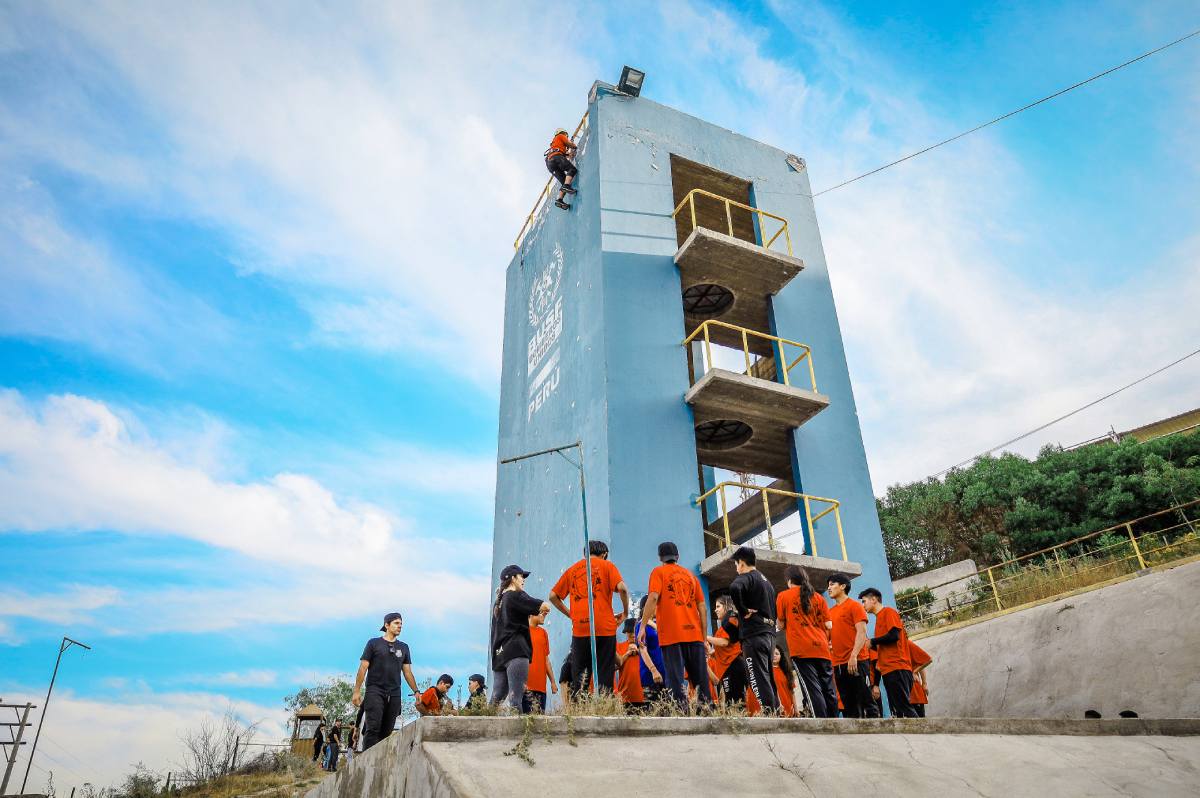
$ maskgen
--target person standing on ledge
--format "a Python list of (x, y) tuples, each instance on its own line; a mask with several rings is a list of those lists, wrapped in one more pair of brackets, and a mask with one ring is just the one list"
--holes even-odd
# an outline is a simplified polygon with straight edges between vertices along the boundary
[[(608, 560), (609, 550), (605, 541), (593, 540), (589, 545), (592, 586), (592, 601), (595, 617), (595, 630), (598, 677), (595, 681), (597, 691), (611, 693), (616, 662), (616, 631), (628, 615), (630, 603), (629, 592), (616, 566)], [(571, 658), (572, 662), (572, 691), (579, 694), (587, 685), (584, 674), (590, 674), (592, 669), (589, 615), (587, 593), (587, 563), (582, 558), (566, 570), (550, 591), (548, 602), (572, 620)], [(623, 608), (616, 616), (612, 610), (612, 596), (619, 592)], [(570, 608), (562, 599), (570, 597)]]
[(572, 187), (572, 183), (577, 174), (577, 168), (571, 160), (578, 147), (572, 142), (565, 129), (559, 128), (555, 133), (550, 146), (544, 154), (547, 169), (560, 184), (560, 190), (554, 205), (564, 210), (570, 210), (571, 206), (564, 201), (567, 194), (573, 195), (577, 193), (576, 189)]
[(849, 718), (879, 717), (872, 700), (868, 676), (869, 664), (866, 636), (867, 615), (861, 604), (848, 596), (851, 580), (845, 574), (835, 573), (828, 578), (827, 591), (834, 604), (829, 613), (831, 624), (831, 658), (837, 690), (843, 705), (843, 716)]
[(909, 655), (909, 642), (899, 613), (894, 608), (883, 605), (881, 591), (871, 587), (860, 592), (859, 597), (865, 611), (876, 616), (875, 635), (870, 641), (871, 647), (878, 652), (878, 667), (887, 696), (889, 708), (893, 717), (919, 717), (909, 698), (913, 685), (913, 668)]
[(678, 547), (670, 541), (659, 544), (657, 553), (662, 564), (651, 571), (639, 643), (645, 644), (645, 625), (657, 619), (657, 629), (665, 670), (665, 683), (679, 708), (686, 713), (689, 705), (685, 673), (696, 690), (703, 706), (712, 706), (706, 661), (707, 617), (702, 589), (696, 574), (678, 565)]
[(739, 632), (743, 658), (745, 662), (749, 687), (765, 713), (772, 716), (779, 713), (779, 702), (775, 692), (772, 665), (773, 650), (775, 646), (776, 625), (774, 617), (776, 609), (776, 593), (769, 581), (756, 569), (756, 555), (753, 549), (743, 545), (735, 551), (732, 558), (738, 575), (730, 585), (729, 592), (739, 618)]
[[(387, 613), (380, 630), (385, 634), (368, 641), (361, 656), (352, 696), (353, 705), (364, 709), (364, 751), (392, 733), (401, 711), (402, 690), (401, 677), (406, 681), (415, 696), (420, 693), (411, 666), (411, 654), (407, 644), (397, 639), (404, 623), (399, 612)], [(366, 698), (361, 691), (366, 676)]]

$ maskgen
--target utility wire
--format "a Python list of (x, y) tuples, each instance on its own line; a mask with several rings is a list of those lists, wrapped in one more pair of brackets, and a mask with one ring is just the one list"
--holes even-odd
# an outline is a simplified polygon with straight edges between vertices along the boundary
[(1180, 38), (1058, 91), (942, 141), (831, 187), (810, 195), (816, 197), (843, 187), (969, 135), (1067, 93), (1174, 46), (1200, 34), (1200, 30), (1196, 30)]
[(1149, 373), (1130, 383), (1061, 416), (1036, 428), (989, 449), (981, 453), (935, 473), (930, 476), (936, 478), (952, 470), (971, 463), (996, 451), (1028, 437), (1112, 397), (1171, 368), (1200, 353), (1200, 349), (1196, 349), (1172, 362)]

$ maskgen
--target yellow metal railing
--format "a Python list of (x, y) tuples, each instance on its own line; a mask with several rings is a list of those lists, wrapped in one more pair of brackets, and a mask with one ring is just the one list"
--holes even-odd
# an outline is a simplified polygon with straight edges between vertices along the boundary
[[(911, 602), (901, 595), (898, 601), (907, 627), (913, 632), (1009, 610), (1182, 558), (1200, 555), (1200, 521), (1193, 516), (1200, 507), (1200, 498), (984, 568), (961, 577), (914, 591)], [(1168, 514), (1179, 514), (1181, 522), (1135, 534), (1134, 526)], [(1193, 517), (1189, 518), (1185, 510), (1191, 509)], [(941, 591), (941, 597), (936, 599), (934, 591)]]
[(780, 223), (780, 227), (761, 247), (769, 250), (776, 240), (783, 235), (789, 257), (793, 254), (787, 220), (782, 217), (726, 197), (715, 194), (702, 189), (697, 188), (691, 190), (673, 211), (672, 218), (676, 218), (686, 205), (690, 208), (691, 229), (695, 230), (698, 225), (697, 220), (695, 200), (698, 195), (718, 200), (724, 204), (728, 235), (734, 236), (732, 207), (736, 207), (757, 215), (760, 237), (766, 238), (765, 218), (769, 218)]
[[(813, 362), (810, 347), (801, 343), (713, 319), (709, 319), (700, 324), (681, 344), (686, 347), (702, 334), (704, 342), (706, 372), (713, 367), (710, 327), (717, 327), (730, 330), (740, 334), (747, 375), (751, 375), (753, 365), (749, 348), (749, 336), (773, 342), (777, 353), (777, 363), (783, 364), (783, 368), (776, 370), (782, 372), (782, 383), (791, 386), (789, 372), (802, 361), (807, 362), (811, 391), (817, 392)], [(792, 346), (800, 350), (800, 355), (789, 363), (786, 357), (785, 346)]]
[[(760, 493), (763, 509), (768, 548), (774, 550), (776, 542), (797, 533), (786, 533), (776, 538), (773, 532), (769, 499), (770, 494), (797, 499), (802, 505), (804, 517), (809, 535), (807, 553), (812, 556), (817, 556), (815, 533), (816, 522), (832, 513), (835, 520), (843, 562), (848, 559), (840, 513), (840, 501), (769, 487), (730, 481), (718, 484), (694, 500), (698, 507), (716, 493), (718, 498), (726, 548), (733, 545), (729, 524), (729, 512), (724, 490), (731, 487), (751, 492), (756, 491)], [(812, 502), (830, 505), (813, 516)], [(705, 533), (720, 538), (706, 529)]]
[[(555, 178), (551, 177), (547, 182), (526, 219), (514, 242), (514, 250), (519, 247), (533, 220), (551, 194), (551, 188)], [(589, 113), (585, 112), (571, 137), (571, 142), (576, 142), (580, 132), (586, 127)]]

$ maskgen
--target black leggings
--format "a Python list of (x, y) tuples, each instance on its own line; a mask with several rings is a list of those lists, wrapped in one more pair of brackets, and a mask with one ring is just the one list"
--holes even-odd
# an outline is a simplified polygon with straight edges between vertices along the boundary
[(561, 183), (565, 183), (567, 176), (574, 177), (578, 171), (575, 165), (563, 155), (554, 155), (546, 160), (546, 165), (551, 174)]
[(820, 718), (837, 717), (837, 699), (833, 679), (833, 672), (830, 660), (826, 658), (809, 658), (793, 657), (792, 661), (801, 680), (803, 681), (811, 703), (814, 716)]

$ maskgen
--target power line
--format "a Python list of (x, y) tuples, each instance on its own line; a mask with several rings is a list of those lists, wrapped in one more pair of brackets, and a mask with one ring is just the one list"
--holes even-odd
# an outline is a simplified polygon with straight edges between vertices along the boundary
[(1171, 368), (1200, 353), (1200, 349), (1196, 349), (1172, 362), (1149, 373), (1132, 382), (1036, 428), (989, 449), (981, 453), (935, 473), (931, 477), (938, 477), (952, 470), (971, 463), (996, 451), (1028, 437), (1114, 396)]
[(1200, 30), (1196, 30), (1182, 37), (1088, 78), (963, 132), (853, 178), (810, 195), (814, 198), (845, 186), (957, 140), (1067, 93), (1174, 46), (1200, 34)]

